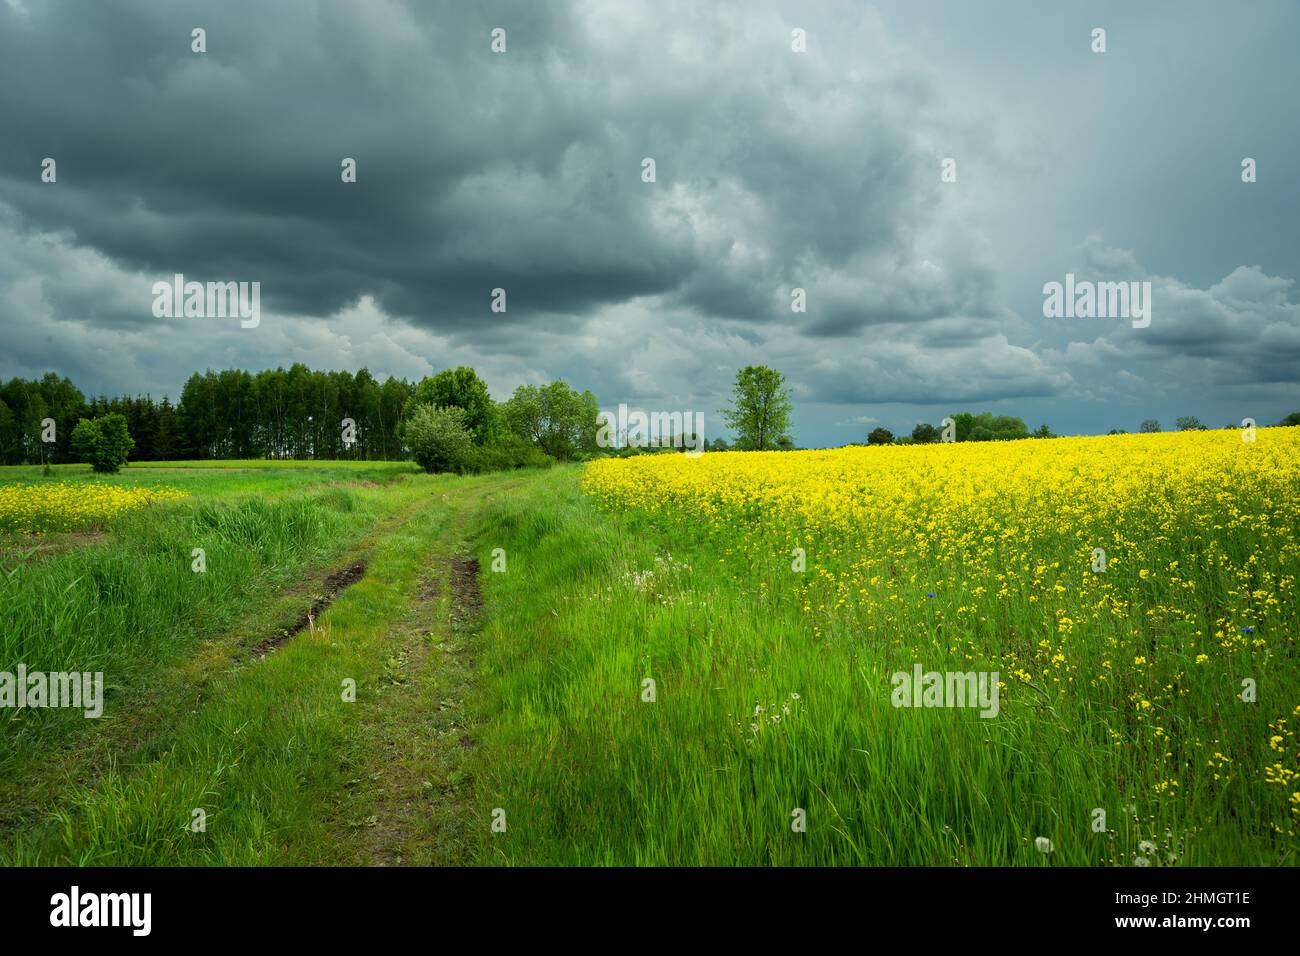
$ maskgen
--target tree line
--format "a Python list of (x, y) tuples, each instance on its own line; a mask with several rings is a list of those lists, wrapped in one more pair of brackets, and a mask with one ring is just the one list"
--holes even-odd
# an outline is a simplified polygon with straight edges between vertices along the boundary
[[(322, 459), (401, 460), (413, 455), (404, 429), (419, 406), (460, 408), (474, 451), (466, 467), (475, 470), (572, 459), (595, 449), (597, 402), (591, 391), (578, 392), (562, 381), (519, 387), (507, 402), (496, 403), (473, 368), (448, 369), (414, 383), (394, 376), (380, 382), (368, 371), (319, 371), (297, 364), (253, 373), (236, 369), (195, 373), (186, 381), (175, 405), (166, 394), (159, 401), (148, 395), (87, 398), (69, 379), (52, 372), (34, 380), (15, 378), (0, 384), (0, 464), (55, 464), (89, 460), (94, 430), (82, 429), (80, 442), (74, 436), (79, 423), (122, 419), (131, 442), (125, 461), (228, 459)], [(121, 447), (121, 440), (103, 438), (110, 446)]]
[[(738, 435), (734, 447), (740, 450), (789, 450), (795, 446), (789, 434), (793, 407), (782, 373), (765, 366), (747, 366), (738, 372), (733, 392), (733, 405), (723, 412), (724, 421)], [(945, 439), (960, 442), (1053, 437), (1046, 423), (1031, 433), (1024, 420), (1014, 416), (995, 416), (989, 412), (977, 413), (961, 412), (953, 415), (943, 428), (927, 423), (918, 423), (909, 436), (897, 436), (883, 425), (872, 429), (866, 438), (869, 445), (934, 443)], [(723, 444), (709, 446), (709, 450), (725, 450), (727, 446)]]
[[(0, 463), (66, 463), (80, 460), (71, 439), (79, 420), (121, 414), (134, 441), (128, 460), (172, 460), (238, 458), (336, 458), (389, 459), (401, 457), (402, 447), (398, 432), (402, 410), (417, 386), (396, 377), (380, 383), (365, 368), (356, 373), (314, 371), (299, 362), (289, 367), (251, 373), (241, 370), (195, 372), (185, 383), (175, 405), (166, 394), (159, 401), (148, 395), (87, 398), (69, 379), (50, 372), (38, 380), (12, 379), (0, 386)], [(347, 443), (340, 423), (345, 417), (355, 421), (355, 440)]]
[[(1208, 430), (1209, 426), (1205, 425), (1195, 416), (1179, 416), (1175, 422), (1176, 431), (1187, 431)], [(1162, 431), (1162, 427), (1159, 421), (1155, 419), (1146, 419), (1139, 426), (1139, 433), (1158, 433)], [(1277, 423), (1278, 427), (1286, 427), (1300, 425), (1300, 412), (1292, 412)], [(1242, 423), (1230, 422), (1222, 427), (1227, 430), (1243, 428)], [(1128, 434), (1124, 429), (1113, 429), (1107, 434)]]
[[(100, 437), (85, 428), (79, 443), (74, 434), (80, 421), (120, 416), (131, 441), (126, 461), (265, 458), (396, 460), (412, 457), (438, 470), (481, 471), (576, 459), (595, 454), (638, 454), (638, 449), (604, 449), (597, 446), (599, 403), (590, 391), (579, 392), (562, 381), (518, 387), (510, 399), (497, 403), (473, 368), (447, 369), (414, 383), (394, 376), (380, 382), (368, 371), (319, 371), (297, 364), (252, 373), (236, 369), (195, 373), (186, 381), (175, 405), (167, 395), (156, 401), (149, 395), (88, 398), (67, 378), (52, 372), (31, 381), (15, 378), (0, 384), (0, 464), (59, 463), (89, 460), (88, 447), (124, 447), (113, 426)], [(720, 436), (704, 443), (705, 450), (788, 450), (796, 447), (790, 433), (793, 405), (783, 375), (770, 367), (752, 364), (737, 371), (731, 406), (722, 410), (723, 420), (736, 436), (731, 446)], [(920, 422), (909, 435), (897, 436), (880, 426), (866, 436), (870, 445), (1004, 440), (1053, 437), (1046, 424), (1031, 432), (1022, 418), (960, 411), (940, 426)], [(1204, 428), (1196, 418), (1178, 418), (1179, 430)], [(1160, 431), (1159, 422), (1146, 420), (1140, 431)], [(1280, 425), (1300, 424), (1300, 413), (1291, 413)]]
[[(793, 407), (784, 378), (779, 372), (765, 366), (747, 366), (738, 372), (733, 392), (733, 405), (723, 411), (724, 422), (738, 434), (734, 447), (741, 450), (788, 450), (795, 447), (789, 434)], [(942, 442), (977, 442), (1056, 437), (1046, 423), (1031, 431), (1023, 419), (1009, 415), (995, 415), (990, 412), (958, 412), (945, 419), (939, 426), (923, 422), (917, 424), (909, 435), (896, 435), (884, 426), (876, 426), (867, 435), (867, 445), (925, 444)], [(1196, 416), (1182, 416), (1175, 421), (1178, 431), (1206, 429)], [(1158, 420), (1148, 419), (1141, 423), (1139, 431), (1146, 433), (1162, 431)], [(1279, 422), (1279, 426), (1300, 426), (1300, 412), (1293, 412)], [(706, 450), (726, 450), (728, 446), (722, 439), (705, 443)], [(1241, 423), (1228, 423), (1227, 429), (1241, 428)], [(1123, 429), (1112, 429), (1109, 434), (1125, 434)]]

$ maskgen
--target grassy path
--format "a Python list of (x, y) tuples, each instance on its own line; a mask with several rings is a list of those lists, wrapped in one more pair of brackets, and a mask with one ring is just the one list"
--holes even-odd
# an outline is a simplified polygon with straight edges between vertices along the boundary
[(458, 765), (472, 742), (461, 727), (459, 712), (471, 663), (463, 654), (462, 638), (474, 627), (477, 587), (464, 542), (465, 527), (484, 500), (523, 479), (488, 477), (428, 484), (428, 493), (377, 526), (340, 562), (316, 574), (365, 560), (365, 575), (287, 640), (282, 634), (321, 590), (300, 585), (286, 592), (270, 614), (260, 614), (207, 643), (161, 675), (148, 699), (83, 743), (42, 762), (18, 768), (16, 784), (29, 805), (7, 816), (15, 836), (10, 862), (132, 865), (464, 862), (467, 822), (458, 815)]
[(478, 582), (479, 565), (467, 536), (470, 523), (497, 494), (518, 485), (520, 481), (500, 481), (468, 493), (460, 488), (448, 495), (451, 510), (448, 522), (432, 546), (417, 600), (388, 628), (383, 678), (375, 689), (373, 701), (361, 711), (343, 759), (352, 776), (329, 824), (336, 837), (324, 847), (333, 851), (315, 862), (366, 865), (447, 865), (468, 863), (481, 847), (490, 822), (475, 810), (466, 763), (475, 742), (467, 711), (475, 664), (471, 640), (481, 622), (482, 608)]
[[(102, 720), (73, 722), (59, 747), (32, 748), (48, 751), (36, 759), (19, 757), (16, 765), (0, 779), (0, 830), (24, 831), (39, 825), (50, 807), (57, 807), (69, 786), (98, 780), (114, 762), (165, 730), (176, 714), (194, 711), (210, 698), (215, 685), (244, 661), (264, 653), (260, 646), (270, 640), (280, 640), (310, 608), (321, 591), (326, 569), (348, 563), (350, 558), (338, 557), (325, 567), (308, 567), (295, 583), (268, 601), (256, 601), (238, 625), (201, 642), (197, 649), (153, 673), (149, 681)], [(399, 506), (398, 510), (350, 545), (344, 554), (353, 558), (369, 556), (378, 541), (429, 504), (425, 497)]]

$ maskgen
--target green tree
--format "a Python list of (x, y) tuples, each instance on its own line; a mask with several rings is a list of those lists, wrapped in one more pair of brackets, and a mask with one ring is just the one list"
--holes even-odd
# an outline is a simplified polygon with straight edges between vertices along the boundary
[(42, 447), (40, 457), (58, 462), (73, 461), (70, 437), (77, 421), (87, 413), (84, 396), (67, 377), (60, 378), (53, 372), (44, 375), (39, 382), (33, 382), (31, 387), (41, 395), (48, 410), (48, 415), (56, 421), (56, 439), (51, 448)]
[(403, 379), (388, 377), (379, 391), (379, 401), (375, 412), (381, 437), (382, 452), (381, 457), (387, 459), (395, 459), (400, 456), (402, 443), (400, 437), (401, 411), (413, 390), (412, 386)]
[(406, 406), (408, 410), (419, 404), (441, 407), (458, 407), (465, 411), (465, 423), (477, 444), (485, 444), (497, 436), (499, 420), (497, 405), (490, 396), (487, 385), (471, 367), (461, 366), (454, 369), (447, 369), (421, 381)]
[(15, 464), (20, 462), (21, 458), (18, 439), (20, 435), (16, 418), (5, 401), (0, 397), (0, 464)]
[(787, 437), (793, 408), (782, 374), (768, 367), (749, 365), (738, 371), (733, 391), (733, 406), (723, 410), (723, 418), (728, 427), (737, 433), (736, 448), (744, 450), (768, 450), (776, 448), (783, 437)]
[(416, 405), (402, 426), (402, 436), (415, 461), (428, 472), (459, 472), (465, 470), (473, 445), (472, 435), (466, 426), (466, 414), (464, 410), (453, 406), (440, 408), (428, 405)]
[(179, 423), (176, 410), (171, 404), (168, 396), (164, 395), (157, 409), (157, 427), (154, 452), (158, 460), (173, 460), (179, 457), (180, 447)]
[(1028, 438), (1030, 433), (1023, 419), (1013, 416), (994, 416), (990, 411), (977, 414), (962, 412), (952, 416), (955, 424), (955, 440), (959, 442), (970, 441), (1011, 440)]
[(926, 423), (918, 423), (912, 431), (912, 437), (913, 441), (919, 444), (925, 444), (938, 442), (941, 436), (940, 430), (933, 425)]
[(989, 413), (985, 413), (991, 420), (990, 428), (993, 440), (1016, 440), (1028, 438), (1030, 434), (1028, 427), (1023, 420), (1015, 416), (993, 416)]
[(95, 472), (116, 473), (126, 461), (134, 443), (129, 433), (126, 418), (120, 414), (113, 413), (93, 419), (81, 419), (73, 431), (71, 438), (72, 448), (84, 461), (88, 461)]
[(959, 442), (963, 442), (971, 440), (971, 434), (973, 430), (975, 416), (968, 412), (960, 412), (951, 416), (954, 423), (954, 441)]
[(878, 426), (868, 434), (868, 445), (880, 445), (891, 444), (894, 439), (893, 433), (882, 426)]
[(1300, 411), (1290, 413), (1278, 424), (1282, 427), (1300, 425)]
[(1204, 430), (1204, 427), (1198, 418), (1194, 416), (1182, 416), (1176, 419), (1176, 426), (1178, 431), (1197, 430)]
[(1139, 431), (1143, 433), (1157, 433), (1162, 431), (1159, 421), (1153, 419), (1147, 419), (1142, 422), (1140, 426)]
[(552, 457), (562, 460), (572, 460), (580, 454), (595, 450), (599, 411), (597, 399), (591, 391), (577, 392), (561, 380), (542, 386), (520, 385), (501, 410), (506, 424), (512, 433), (534, 445)]

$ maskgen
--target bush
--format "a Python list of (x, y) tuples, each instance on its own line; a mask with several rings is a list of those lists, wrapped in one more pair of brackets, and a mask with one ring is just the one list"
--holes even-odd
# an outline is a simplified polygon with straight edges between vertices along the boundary
[(962, 412), (952, 416), (954, 424), (955, 440), (959, 442), (972, 441), (1017, 440), (1030, 437), (1029, 429), (1023, 420), (1014, 416), (994, 416), (990, 411), (977, 414)]
[(428, 405), (417, 405), (403, 426), (403, 439), (416, 462), (428, 472), (465, 472), (474, 451), (472, 437), (466, 425), (466, 412), (458, 407), (436, 408)]
[(489, 443), (501, 429), (500, 412), (495, 402), (490, 397), (486, 383), (479, 377), (473, 368), (462, 366), (455, 369), (446, 369), (434, 376), (422, 379), (412, 396), (407, 400), (403, 412), (405, 416), (411, 415), (419, 404), (442, 408), (457, 407), (466, 411), (464, 424), (477, 446)]
[(555, 459), (539, 449), (522, 442), (505, 442), (472, 448), (466, 457), (463, 471), (470, 473), (480, 473), (511, 470), (522, 468), (545, 468), (554, 464)]
[(129, 433), (125, 417), (119, 414), (109, 414), (92, 420), (81, 418), (70, 437), (73, 450), (82, 460), (89, 462), (95, 472), (116, 473), (127, 460), (128, 455), (135, 444)]
[(553, 458), (572, 461), (581, 453), (595, 451), (601, 444), (600, 412), (596, 397), (589, 391), (578, 393), (561, 380), (543, 386), (521, 385), (502, 407), (503, 418), (511, 433), (519, 439), (539, 448)]
[(918, 444), (925, 444), (938, 442), (941, 437), (941, 433), (939, 429), (928, 423), (919, 423), (914, 428), (911, 436), (914, 442)]

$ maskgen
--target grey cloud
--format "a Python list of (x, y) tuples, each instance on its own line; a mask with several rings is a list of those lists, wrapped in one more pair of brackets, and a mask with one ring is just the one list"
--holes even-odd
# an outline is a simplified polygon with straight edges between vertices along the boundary
[[(754, 361), (775, 366), (814, 405), (1019, 401), (1074, 417), (1074, 402), (1140, 401), (1143, 393), (1212, 400), (1248, 385), (1299, 405), (1300, 332), (1292, 280), (1273, 263), (1224, 243), (1213, 280), (1205, 278), (1214, 229), (1300, 262), (1300, 247), (1276, 184), (1295, 180), (1294, 137), (1256, 100), (1237, 94), (1231, 139), (1220, 141), (1141, 56), (1115, 57), (1093, 83), (1096, 62), (1059, 58), (1075, 41), (1054, 18), (1027, 4), (1002, 17), (942, 6), (931, 16), (903, 3), (492, 2), (83, 3), (0, 3), (0, 320), (7, 340), (0, 374), (67, 373), (88, 389), (173, 391), (192, 369), (233, 364), (256, 369), (299, 360), (411, 377), (461, 361), (478, 366), (499, 396), (519, 382), (563, 376), (611, 401), (722, 404), (737, 366)], [(1064, 265), (1093, 278), (1151, 278), (1157, 312), (1149, 330), (1044, 323), (1037, 290)], [(249, 335), (220, 324), (158, 324), (150, 313), (150, 283), (179, 271), (195, 279), (260, 280), (265, 326)], [(1291, 53), (1273, 42), (1295, 15), (1268, 7), (1254, 35), (1223, 51), (1225, 77), (1286, 68)], [(1097, 115), (1128, 129), (1134, 121), (1109, 111), (1119, 84), (1146, 107), (1143, 165), (1115, 152)], [(1165, 50), (1180, 76), (1196, 72), (1195, 52), (1226, 28), (1198, 6), (1179, 24), (1186, 54)], [(859, 408), (809, 412), (803, 442), (841, 441)], [(1145, 199), (1149, 165), (1170, 181), (1186, 174), (1205, 204)], [(1254, 193), (1231, 180), (1246, 128), (1256, 126), (1262, 174)], [(1128, 48), (1151, 41), (1151, 17), (1115, 8), (1108, 17)], [(1012, 67), (988, 61), (1004, 45), (1036, 54)], [(959, 156), (959, 184), (940, 184), (939, 160)], [(808, 28), (809, 53), (789, 52), (791, 26)], [(60, 163), (56, 186), (37, 180), (45, 155)], [(490, 53), (489, 30), (507, 28), (509, 53)], [(358, 184), (338, 181), (343, 156), (359, 161)], [(208, 29), (208, 54), (189, 52), (193, 26)], [(492, 288), (507, 288), (509, 312), (488, 312)], [(790, 312), (791, 288), (807, 289), (808, 313)], [(644, 156), (656, 159), (658, 183), (640, 181)], [(1081, 132), (1062, 140), (1058, 126), (1066, 112)], [(1215, 139), (1194, 163), (1183, 145)], [(1000, 76), (1025, 96), (1001, 96)]]

